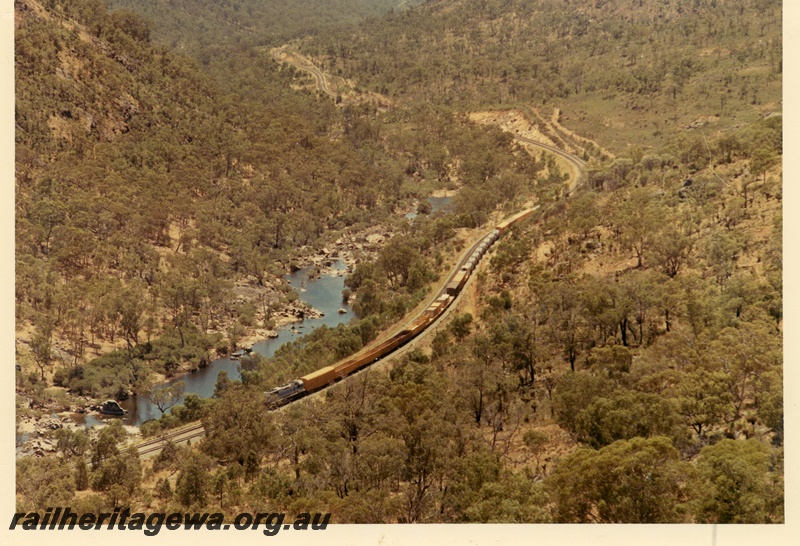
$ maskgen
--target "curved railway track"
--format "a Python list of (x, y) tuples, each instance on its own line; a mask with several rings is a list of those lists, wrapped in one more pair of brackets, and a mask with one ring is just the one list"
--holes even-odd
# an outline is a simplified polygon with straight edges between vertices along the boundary
[[(554, 154), (562, 158), (571, 166), (575, 173), (575, 180), (570, 186), (567, 193), (569, 195), (573, 193), (583, 182), (585, 178), (585, 162), (576, 156), (554, 146), (515, 134), (513, 135), (516, 140), (541, 148)], [(337, 94), (330, 89), (326, 74), (312, 64), (302, 64), (291, 61), (287, 56), (286, 49), (286, 45), (272, 51), (271, 54), (274, 59), (279, 62), (284, 62), (309, 73), (315, 78), (318, 89), (336, 100)]]
[(560, 157), (568, 162), (575, 172), (575, 179), (569, 188), (567, 194), (570, 195), (584, 182), (586, 176), (585, 169), (585, 162), (576, 156), (558, 148), (523, 136), (513, 135), (516, 140), (541, 148)]
[[(366, 353), (390, 339), (394, 333), (408, 327), (424, 315), (424, 310), (429, 304), (447, 293), (447, 287), (453, 280), (491, 231), (487, 230), (471, 245), (463, 251), (456, 263), (433, 296), (427, 300), (423, 310), (405, 321), (374, 342), (349, 358), (356, 358), (361, 354)], [(175, 430), (133, 446), (140, 457), (153, 456), (162, 450), (166, 443), (180, 444), (205, 435), (205, 431), (201, 423), (193, 423), (180, 429)], [(516, 136), (518, 140), (540, 147), (565, 159), (575, 169), (575, 177), (566, 194), (571, 195), (582, 183), (585, 177), (584, 167), (585, 163), (579, 158), (555, 147), (525, 138)], [(410, 340), (417, 341), (449, 314), (463, 292), (463, 288), (444, 310), (429, 324)], [(369, 368), (371, 364), (383, 361), (405, 351), (407, 347), (401, 346), (394, 349), (373, 362), (364, 366), (359, 371)], [(526, 209), (516, 216), (523, 215), (538, 208), (538, 205), (530, 209)], [(334, 383), (329, 383), (319, 390), (323, 390)], [(297, 400), (288, 400), (285, 405), (290, 404)]]
[[(345, 360), (355, 358), (370, 351), (390, 339), (395, 332), (408, 328), (424, 315), (426, 309), (430, 304), (446, 294), (448, 285), (452, 282), (492, 230), (487, 230), (471, 245), (462, 252), (457, 262), (433, 296), (427, 299), (424, 307), (416, 314), (389, 331), (383, 336)], [(205, 431), (201, 423), (193, 423), (180, 429), (172, 431), (133, 446), (140, 457), (152, 456), (160, 452), (167, 443), (180, 444), (205, 435)], [(417, 341), (449, 314), (463, 292), (462, 288), (455, 298), (450, 301), (448, 306), (410, 340), (410, 342)], [(407, 349), (404, 344), (386, 353), (375, 361), (365, 365), (354, 373), (369, 368), (372, 364), (386, 360)], [(570, 163), (581, 169), (584, 162), (563, 151), (562, 157), (575, 159)], [(515, 215), (518, 217), (539, 208), (538, 205)], [(577, 182), (571, 185), (569, 194), (578, 186)], [(323, 390), (335, 383), (328, 383), (318, 390)], [(298, 399), (286, 401), (283, 405), (289, 405)], [(576, 180), (579, 180), (582, 170), (578, 170)], [(550, 150), (552, 147), (546, 145), (542, 147)], [(471, 274), (467, 282), (473, 278)], [(477, 268), (479, 262), (473, 267)]]
[[(432, 302), (447, 293), (447, 287), (470, 258), (483, 241), (485, 237), (492, 230), (487, 230), (471, 245), (462, 252), (458, 260), (433, 296), (427, 300), (423, 310), (386, 333), (386, 334), (349, 358), (355, 358), (360, 354), (368, 352), (391, 337), (393, 333), (402, 330), (412, 324), (424, 314), (424, 309)], [(140, 457), (152, 456), (161, 451), (167, 442), (180, 444), (205, 435), (205, 430), (201, 423), (193, 423), (180, 429), (175, 430), (133, 446)], [(549, 145), (524, 137), (515, 136), (516, 139), (541, 148), (566, 160), (575, 171), (575, 176), (566, 194), (571, 195), (585, 181), (584, 161), (569, 153)], [(454, 299), (446, 309), (414, 337), (412, 341), (417, 341), (449, 314), (453, 307)], [(401, 345), (380, 358), (372, 364), (383, 361), (405, 351), (407, 347)], [(539, 208), (539, 205), (518, 213), (518, 217)], [(335, 383), (330, 383), (321, 388), (322, 390)], [(285, 405), (290, 404), (297, 400), (289, 400)], [(364, 366), (361, 370), (369, 368), (371, 364)], [(463, 290), (458, 293), (459, 298)]]
[[(366, 353), (391, 338), (392, 334), (408, 327), (422, 316), (426, 307), (446, 293), (449, 285), (491, 231), (488, 230), (469, 247), (463, 251), (459, 259), (432, 298), (426, 299), (426, 306), (417, 314), (389, 331), (382, 337), (348, 358), (356, 358), (361, 354)], [(167, 442), (180, 444), (205, 435), (205, 431), (201, 423), (193, 423), (180, 429), (175, 430), (133, 446), (140, 457), (157, 454)], [(558, 156), (567, 162), (574, 171), (574, 178), (567, 191), (568, 196), (584, 183), (586, 177), (584, 161), (576, 156), (549, 144), (542, 143), (526, 137), (514, 135), (515, 140), (535, 146)], [(336, 95), (328, 86), (326, 76), (314, 66), (295, 64), (288, 60), (284, 48), (272, 51), (272, 56), (276, 61), (285, 62), (310, 73), (316, 78), (318, 89), (335, 99)], [(448, 315), (463, 292), (463, 288), (444, 310), (428, 325), (410, 340), (416, 341)], [(373, 363), (383, 361), (407, 349), (401, 345), (382, 356)], [(537, 209), (539, 205), (518, 214), (518, 216)], [(363, 366), (362, 370), (368, 368), (372, 363)], [(333, 382), (321, 388), (325, 390)], [(290, 400), (285, 403), (289, 404), (296, 400)]]

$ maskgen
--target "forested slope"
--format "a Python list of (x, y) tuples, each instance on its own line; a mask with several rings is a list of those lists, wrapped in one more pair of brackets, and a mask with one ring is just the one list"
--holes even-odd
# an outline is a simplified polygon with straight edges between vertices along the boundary
[[(691, 148), (680, 141), (638, 157), (612, 161), (625, 175), (585, 189), (569, 200), (542, 200), (542, 213), (501, 241), (449, 323), (431, 334), (425, 343), (388, 366), (366, 371), (318, 396), (274, 414), (254, 433), (230, 416), (251, 424), (255, 418), (241, 403), (261, 389), (248, 379), (241, 385), (227, 385), (219, 403), (205, 411), (207, 468), (215, 468), (223, 501), (256, 508), (323, 503), (344, 522), (477, 522), (774, 523), (783, 521), (783, 418), (781, 192), (780, 186), (781, 116), (775, 116), (728, 136), (710, 140), (707, 151), (687, 162)], [(343, 338), (314, 336), (286, 349), (274, 362), (252, 361), (255, 383), (287, 360), (309, 361)], [(753, 144), (773, 161), (764, 165), (746, 152)], [(177, 455), (171, 462), (187, 476), (192, 472)], [(222, 472), (244, 472), (245, 487)], [(728, 156), (729, 141), (739, 142), (738, 152)], [(216, 468), (212, 461), (231, 461)]]
[[(392, 222), (396, 208), (455, 178), (471, 180), (472, 190), (464, 193), (456, 225), (474, 221), (501, 201), (517, 199), (526, 185), (519, 182), (543, 167), (514, 150), (510, 137), (470, 125), (462, 118), (426, 109), (383, 116), (371, 105), (338, 108), (328, 100), (293, 88), (300, 77), (291, 69), (279, 67), (266, 52), (247, 45), (216, 58), (225, 71), (202, 73), (193, 60), (152, 44), (148, 25), (128, 11), (108, 12), (95, 0), (43, 5), (33, 0), (16, 5), (17, 120), (17, 313), (24, 370), (20, 382), (39, 393), (52, 382), (93, 397), (123, 396), (146, 388), (151, 373), (171, 375), (179, 367), (197, 368), (236, 342), (237, 332), (256, 323), (269, 328), (271, 313), (288, 303), (283, 284), (276, 282), (294, 259), (313, 252), (347, 229)], [(247, 284), (260, 294), (258, 301), (241, 302), (233, 283)], [(126, 350), (91, 363), (93, 357), (121, 345)], [(422, 148), (436, 153), (436, 162), (417, 159)], [(416, 130), (421, 124), (436, 128), (433, 136)]]
[[(175, 341), (214, 313), (212, 296), (192, 290), (245, 271), (252, 275), (287, 257), (313, 225), (308, 244), (339, 226), (391, 215), (397, 202), (433, 188), (458, 189), (454, 214), (402, 223), (374, 260), (362, 260), (347, 280), (359, 321), (333, 331), (320, 329), (281, 349), (274, 359), (244, 358), (241, 382), (220, 377), (213, 400), (191, 399), (142, 432), (200, 419), (208, 435), (189, 447), (168, 446), (153, 462), (141, 462), (115, 445), (126, 437), (119, 426), (106, 427), (95, 442), (82, 432), (58, 431), (58, 455), (77, 461), (74, 467), (51, 458), (21, 460), (17, 465), (19, 509), (42, 509), (58, 501), (95, 513), (125, 505), (139, 510), (218, 510), (230, 517), (240, 512), (331, 512), (335, 522), (486, 522), (779, 523), (784, 521), (783, 425), (782, 154), (780, 9), (776, 2), (595, 1), (543, 2), (439, 0), (366, 26), (312, 38), (303, 47), (331, 72), (343, 71), (358, 87), (385, 95), (381, 101), (340, 105), (288, 90), (304, 78), (270, 63), (265, 51), (248, 43), (235, 55), (229, 41), (204, 64), (209, 74), (240, 75), (218, 85), (227, 92), (238, 86), (242, 94), (226, 98), (183, 60), (184, 77), (170, 72), (172, 55), (146, 45), (146, 27), (124, 14), (58, 16), (30, 0), (18, 14), (19, 53), (18, 164), (18, 310), (20, 323), (37, 326), (32, 348), (43, 347), (50, 323), (68, 339), (71, 317), (95, 316), (102, 335), (144, 335), (146, 314), (129, 313), (129, 304), (96, 298), (82, 314), (69, 311), (97, 282), (118, 283), (102, 294), (130, 294), (129, 301), (157, 301), (166, 311), (163, 334)], [(260, 403), (264, 390), (357, 350), (416, 304), (471, 236), (492, 226), (493, 217), (532, 198), (541, 208), (494, 246), (448, 320), (402, 356), (275, 412)], [(587, 158), (585, 185), (567, 199), (563, 175), (552, 160), (514, 144), (510, 133), (467, 122), (471, 109), (512, 108), (521, 128), (536, 126)], [(119, 88), (97, 81), (113, 100), (85, 102), (71, 92), (72, 50), (91, 42), (101, 46), (82, 56), (127, 79)], [(82, 211), (97, 201), (112, 211), (120, 200), (122, 244), (158, 257), (151, 280), (104, 257), (114, 249), (96, 218), (115, 219), (102, 208), (88, 219)], [(27, 37), (43, 31), (54, 48), (40, 72)], [(148, 197), (168, 211), (155, 229), (135, 212)], [(139, 73), (182, 96), (137, 90)], [(170, 154), (155, 145), (158, 131), (179, 131)], [(104, 252), (77, 254), (67, 242), (88, 240)], [(120, 365), (165, 363), (130, 351)], [(125, 117), (123, 89), (132, 89), (130, 103), (150, 105)], [(563, 106), (566, 129), (542, 123)], [(75, 202), (65, 187), (91, 193), (89, 204)], [(48, 107), (42, 114), (24, 102), (27, 95)], [(205, 128), (222, 125), (224, 138)]]
[(565, 1), (488, 0), (479, 2), (438, 0), (360, 27), (322, 34), (306, 42), (306, 51), (324, 61), (327, 69), (354, 79), (364, 89), (400, 99), (446, 104), (458, 109), (496, 107), (561, 108), (572, 129), (587, 137), (601, 139), (604, 146), (621, 152), (633, 141), (662, 146), (670, 134), (696, 122), (717, 130), (753, 120), (760, 114), (779, 111), (782, 67), (781, 4), (778, 0), (672, 0), (663, 2), (571, 0)]
[(255, 45), (274, 45), (280, 42), (301, 36), (329, 31), (333, 28), (359, 22), (368, 17), (375, 17), (395, 9), (400, 10), (422, 2), (416, 1), (380, 0), (225, 0), (221, 1), (203, 0), (112, 0), (110, 7), (129, 9), (139, 14), (154, 27), (160, 39), (173, 49), (195, 53), (204, 52), (206, 60), (210, 50), (226, 45), (250, 41)]
[[(402, 170), (390, 162), (382, 168), (341, 139), (329, 138), (340, 126), (341, 116), (332, 104), (291, 90), (291, 72), (280, 72), (267, 57), (249, 59), (248, 68), (265, 100), (256, 101), (225, 93), (190, 60), (150, 44), (148, 27), (128, 12), (109, 13), (92, 0), (43, 5), (33, 0), (16, 5), (17, 301), (18, 328), (33, 323), (32, 356), (44, 376), (58, 360), (71, 369), (82, 364), (87, 350), (124, 337), (129, 351), (121, 370), (115, 362), (112, 383), (100, 387), (97, 377), (84, 383), (91, 393), (124, 391), (139, 373), (131, 363), (131, 350), (140, 342), (171, 332), (186, 355), (165, 349), (166, 354), (153, 357), (155, 371), (163, 373), (187, 358), (196, 364), (206, 359), (215, 341), (206, 334), (226, 328), (225, 318), (238, 313), (230, 298), (231, 281), (247, 276), (262, 288), (283, 271), (299, 246), (316, 244), (325, 232), (379, 217), (397, 201)], [(56, 353), (53, 343), (57, 337), (69, 344)]]

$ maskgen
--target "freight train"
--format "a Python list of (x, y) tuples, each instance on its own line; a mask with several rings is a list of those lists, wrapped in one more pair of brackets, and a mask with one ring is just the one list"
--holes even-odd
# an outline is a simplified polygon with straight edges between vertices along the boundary
[(473, 249), (469, 256), (464, 259), (460, 268), (452, 276), (442, 292), (420, 315), (403, 330), (365, 352), (357, 354), (333, 365), (322, 368), (290, 382), (266, 392), (268, 404), (278, 406), (316, 391), (336, 382), (384, 357), (414, 338), (442, 315), (462, 289), (482, 257), (491, 245), (513, 224), (529, 216), (536, 208), (532, 208), (517, 214), (497, 225), (495, 230), (485, 236)]

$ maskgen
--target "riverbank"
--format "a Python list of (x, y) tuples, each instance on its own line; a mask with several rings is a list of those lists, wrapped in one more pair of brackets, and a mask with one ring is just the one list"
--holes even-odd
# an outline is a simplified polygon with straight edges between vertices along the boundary
[[(374, 261), (378, 253), (400, 226), (382, 225), (342, 234), (319, 250), (302, 247), (288, 265), (284, 277), (265, 279), (260, 284), (255, 277), (242, 277), (233, 285), (230, 309), (250, 309), (249, 318), (242, 321), (240, 312), (231, 312), (222, 317), (216, 317), (216, 323), (206, 333), (219, 335), (220, 342), (209, 351), (207, 364), (200, 366), (183, 361), (169, 376), (151, 371), (150, 384), (167, 385), (183, 380), (187, 385), (186, 393), (194, 392), (202, 397), (211, 396), (216, 375), (224, 368), (231, 379), (239, 378), (238, 361), (229, 357), (237, 350), (248, 349), (268, 357), (281, 345), (322, 325), (333, 327), (352, 318), (352, 310), (342, 299), (343, 279), (362, 261)], [(103, 425), (102, 417), (92, 411), (92, 407), (102, 401), (76, 395), (60, 387), (48, 387), (46, 391), (58, 391), (54, 397), (48, 396), (44, 403), (40, 395), (34, 408), (33, 400), (20, 391), (17, 413), (25, 416), (22, 434), (34, 434), (39, 440), (51, 424), (46, 418), (58, 412), (72, 415), (90, 425)], [(131, 391), (122, 403), (130, 413), (122, 420), (129, 425), (160, 416), (142, 408), (153, 404), (146, 395), (138, 395)], [(55, 339), (54, 350), (64, 364), (74, 359), (59, 341)], [(92, 347), (86, 360), (120, 348), (118, 340), (115, 346)], [(319, 300), (322, 285), (325, 293), (323, 310), (308, 302), (308, 289)], [(30, 336), (18, 335), (18, 353), (30, 349)], [(52, 385), (55, 368), (63, 367), (56, 364), (46, 375), (46, 385)], [(203, 394), (192, 388), (199, 380), (204, 383), (202, 388), (210, 391)], [(48, 444), (41, 441), (30, 449), (47, 450)], [(21, 376), (26, 377), (34, 371), (29, 364)], [(438, 209), (441, 205), (434, 197), (433, 207)], [(326, 281), (336, 279), (333, 284)]]
[[(58, 449), (58, 440), (56, 436), (58, 430), (63, 429), (73, 432), (84, 430), (87, 434), (90, 441), (96, 440), (102, 428), (109, 425), (99, 420), (90, 427), (86, 427), (84, 423), (80, 423), (75, 420), (76, 414), (69, 411), (35, 417), (30, 415), (18, 416), (16, 427), (16, 454), (17, 458), (29, 456), (35, 456), (40, 457), (55, 453)], [(142, 436), (137, 426), (124, 425), (123, 427), (128, 434), (128, 440), (135, 442), (141, 440)]]
[[(313, 281), (325, 277), (345, 277), (354, 270), (355, 266), (362, 261), (370, 261), (374, 259), (387, 240), (393, 236), (393, 230), (382, 226), (376, 226), (359, 231), (354, 234), (344, 234), (315, 253), (302, 253), (308, 249), (303, 247), (299, 256), (293, 260), (287, 275), (295, 271), (308, 270), (307, 281)], [(301, 286), (297, 300), (285, 304), (279, 309), (272, 312), (268, 316), (262, 312), (256, 315), (261, 325), (270, 324), (271, 329), (255, 324), (246, 328), (237, 342), (235, 348), (250, 348), (260, 340), (276, 338), (279, 330), (307, 320), (324, 317), (325, 313), (304, 302)], [(254, 304), (264, 301), (264, 297), (276, 299), (283, 294), (282, 289), (275, 287), (292, 283), (285, 277), (264, 287), (259, 287), (255, 278), (249, 278), (236, 284), (234, 288), (238, 303), (247, 303)], [(225, 335), (230, 327), (236, 322), (236, 317), (220, 325), (216, 331)]]

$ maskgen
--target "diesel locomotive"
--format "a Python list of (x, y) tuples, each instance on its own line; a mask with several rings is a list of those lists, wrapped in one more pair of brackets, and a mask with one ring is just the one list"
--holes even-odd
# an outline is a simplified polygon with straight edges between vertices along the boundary
[(469, 256), (462, 260), (462, 265), (451, 277), (439, 295), (418, 317), (398, 333), (366, 351), (357, 354), (335, 364), (319, 369), (300, 378), (266, 392), (267, 404), (279, 406), (316, 391), (336, 382), (384, 357), (413, 339), (440, 317), (460, 292), (484, 254), (511, 225), (529, 216), (537, 208), (532, 208), (519, 213), (500, 223), (475, 246)]

